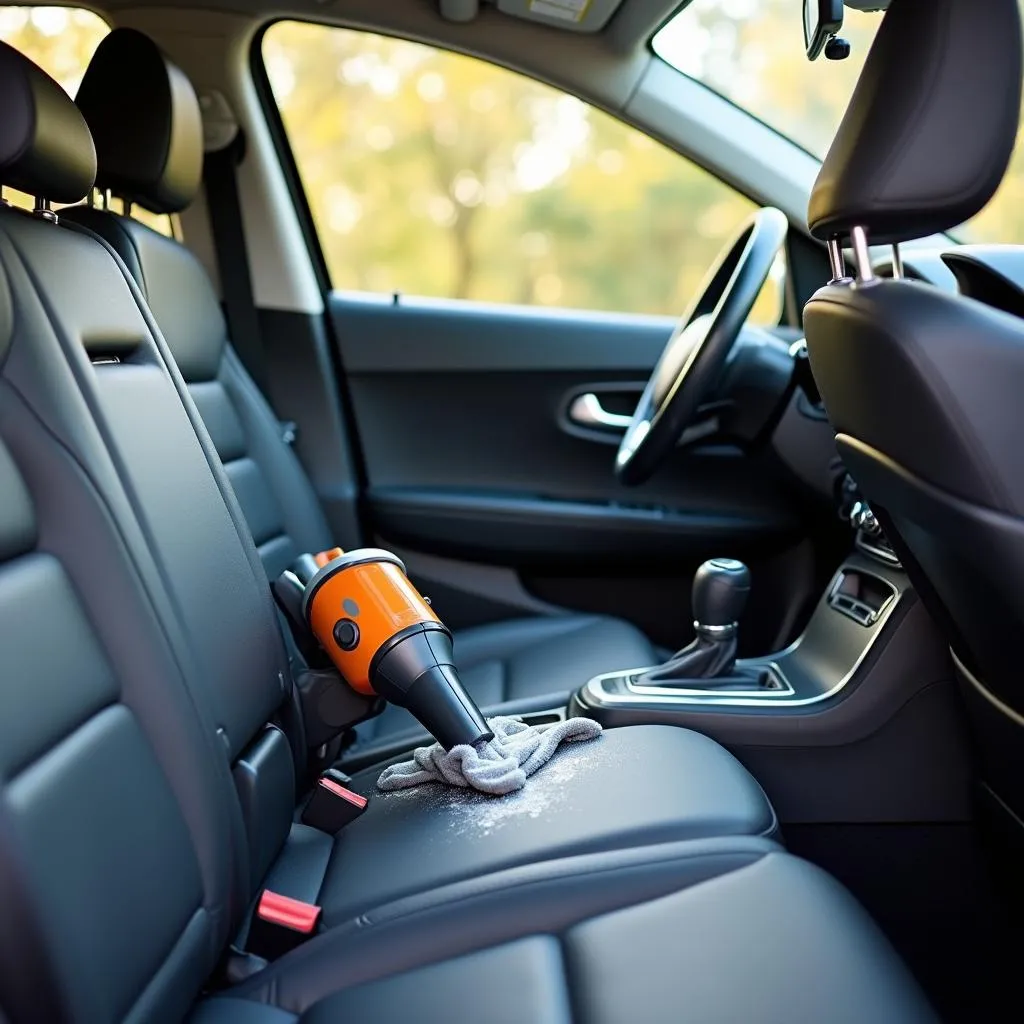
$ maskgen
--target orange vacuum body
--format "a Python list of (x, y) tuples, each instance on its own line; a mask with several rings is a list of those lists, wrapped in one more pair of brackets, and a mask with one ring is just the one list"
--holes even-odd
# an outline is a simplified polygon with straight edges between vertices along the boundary
[(301, 611), (312, 633), (348, 684), (362, 694), (379, 696), (410, 711), (447, 749), (459, 743), (474, 743), (492, 736), (479, 709), (463, 688), (453, 664), (451, 634), (409, 580), (401, 559), (386, 550), (369, 548), (342, 553), (338, 548), (316, 557), (317, 571), (305, 582)]

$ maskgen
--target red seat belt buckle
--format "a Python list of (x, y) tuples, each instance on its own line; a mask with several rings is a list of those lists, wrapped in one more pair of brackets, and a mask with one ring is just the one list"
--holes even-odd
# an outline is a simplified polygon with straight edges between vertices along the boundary
[(288, 897), (267, 889), (262, 892), (251, 923), (246, 950), (269, 960), (275, 959), (299, 945), (314, 935), (322, 913), (322, 907)]
[(290, 898), (268, 890), (263, 890), (257, 909), (257, 916), (263, 921), (309, 935), (314, 932), (321, 913), (321, 907)]
[(320, 776), (304, 809), (301, 818), (303, 823), (326, 833), (334, 835), (364, 813), (368, 805), (368, 799), (348, 788), (342, 783), (349, 781), (348, 777), (334, 769), (329, 769)]

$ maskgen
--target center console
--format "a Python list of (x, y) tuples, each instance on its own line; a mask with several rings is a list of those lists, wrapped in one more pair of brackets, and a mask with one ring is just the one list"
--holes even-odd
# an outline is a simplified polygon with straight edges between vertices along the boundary
[[(662, 665), (601, 674), (588, 681), (572, 698), (568, 714), (590, 716), (609, 728), (641, 724), (668, 724), (705, 733), (732, 751), (763, 785), (783, 825), (857, 822), (960, 821), (970, 817), (969, 763), (946, 646), (866, 505), (854, 509), (850, 519), (857, 530), (853, 548), (824, 590), (802, 634), (786, 649), (757, 658), (735, 659), (735, 622), (720, 614), (721, 607), (742, 608), (741, 596), (708, 598), (701, 590), (708, 574), (722, 576), (715, 563), (705, 563), (694, 582), (696, 640)], [(739, 590), (757, 582), (744, 577), (741, 564), (719, 559)]]
[[(667, 677), (667, 665), (602, 674), (589, 681), (575, 698), (576, 708), (610, 727), (620, 723), (624, 716), (633, 722), (638, 711), (660, 720), (672, 717), (682, 709), (710, 708), (725, 712), (733, 708), (754, 709), (765, 715), (782, 714), (837, 699), (856, 676), (910, 588), (906, 576), (894, 567), (885, 567), (857, 551), (840, 566), (820, 601), (803, 634), (783, 651), (760, 658), (737, 660), (724, 674), (705, 678)], [(698, 622), (697, 631), (709, 628)]]

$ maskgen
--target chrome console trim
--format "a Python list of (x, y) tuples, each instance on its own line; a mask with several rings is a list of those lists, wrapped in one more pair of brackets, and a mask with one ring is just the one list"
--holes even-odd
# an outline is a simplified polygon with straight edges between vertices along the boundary
[(704, 635), (709, 638), (728, 637), (736, 633), (738, 629), (738, 621), (723, 625), (707, 625), (703, 624), (697, 620), (693, 620), (693, 627), (696, 633)]
[[(612, 673), (596, 679), (625, 678), (625, 686), (630, 693), (643, 697), (663, 698), (667, 694), (680, 698), (685, 697), (698, 703), (719, 702), (725, 697), (729, 697), (733, 700), (754, 700), (760, 703), (770, 699), (773, 704), (780, 698), (796, 692), (775, 662), (770, 662), (762, 666), (771, 676), (776, 685), (748, 690), (717, 691), (704, 688), (693, 688), (669, 686), (643, 685), (630, 681), (631, 677), (638, 675), (635, 671)], [(739, 665), (752, 664), (763, 664), (759, 662), (740, 661)]]
[[(785, 672), (786, 660), (798, 652), (807, 635), (808, 629), (790, 645), (776, 654), (763, 659), (741, 659), (738, 664), (746, 666), (759, 666), (770, 671), (782, 684), (779, 689), (761, 689), (757, 691), (721, 691), (688, 689), (669, 686), (637, 686), (628, 679), (650, 671), (652, 667), (619, 671), (596, 676), (585, 684), (580, 694), (586, 704), (599, 707), (672, 707), (791, 708), (812, 706), (833, 698), (841, 692), (855, 676), (874, 646), (884, 627), (902, 600), (904, 590), (893, 586), (894, 596), (883, 608), (870, 628), (865, 644), (846, 672), (831, 687), (803, 697)], [(839, 615), (843, 613), (826, 605), (827, 597), (834, 586), (830, 583), (823, 601), (829, 613)], [(843, 565), (836, 576), (851, 568), (864, 571), (861, 565)], [(616, 688), (605, 684), (619, 682)], [(820, 606), (815, 615), (822, 613)]]
[(893, 568), (901, 569), (902, 565), (899, 559), (892, 550), (877, 543), (862, 531), (859, 531), (855, 538), (855, 547), (863, 553)]
[(897, 589), (888, 581), (876, 573), (870, 573), (860, 569), (854, 570), (863, 576), (870, 576), (887, 590), (887, 595), (878, 609), (872, 609), (858, 601), (854, 601), (866, 609), (866, 617), (862, 620), (853, 615), (852, 611), (842, 606), (838, 602), (842, 592), (842, 588), (848, 574), (844, 568), (837, 572), (827, 593), (827, 601), (833, 609), (847, 615), (865, 626), (870, 627), (877, 624), (890, 604), (897, 599), (899, 595)]

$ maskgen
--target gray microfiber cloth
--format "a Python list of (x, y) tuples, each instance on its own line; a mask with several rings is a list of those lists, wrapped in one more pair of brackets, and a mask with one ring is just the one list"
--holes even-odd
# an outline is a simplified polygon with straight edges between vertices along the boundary
[(495, 738), (471, 746), (467, 744), (457, 745), (447, 752), (439, 743), (415, 749), (412, 760), (388, 766), (378, 779), (377, 786), (383, 792), (397, 791), (431, 782), (472, 789), (491, 795), (500, 796), (520, 790), (525, 786), (528, 778), (546, 764), (561, 744), (594, 739), (603, 731), (600, 724), (588, 718), (572, 718), (549, 725), (531, 726), (514, 717), (496, 717), (487, 720)]

